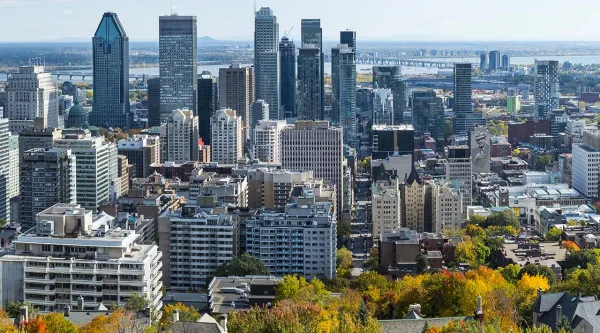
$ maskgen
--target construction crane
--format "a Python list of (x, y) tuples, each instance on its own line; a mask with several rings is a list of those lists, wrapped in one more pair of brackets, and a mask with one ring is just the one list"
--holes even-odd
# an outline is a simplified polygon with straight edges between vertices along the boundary
[(293, 25), (288, 31), (284, 31), (284, 37), (287, 38), (288, 38), (289, 35), (293, 29)]

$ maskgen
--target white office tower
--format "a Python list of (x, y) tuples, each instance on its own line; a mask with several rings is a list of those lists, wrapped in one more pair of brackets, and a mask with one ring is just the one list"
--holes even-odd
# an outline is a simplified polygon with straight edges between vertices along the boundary
[(132, 230), (111, 229), (110, 216), (104, 214), (94, 217), (92, 211), (83, 209), (79, 205), (59, 203), (37, 214), (37, 226), (18, 236), (14, 243), (16, 252), (0, 257), (0, 271), (4, 282), (0, 286), (0, 306), (5, 307), (10, 301), (26, 301), (43, 312), (62, 312), (67, 305), (76, 310), (96, 310), (102, 305), (110, 308), (114, 306), (124, 306), (133, 294), (137, 294), (148, 300), (151, 308), (158, 310), (162, 307), (161, 253), (156, 245), (138, 245), (135, 240), (140, 236)]
[(446, 166), (446, 179), (449, 183), (451, 187), (459, 191), (462, 195), (462, 203), (463, 207), (462, 212), (462, 222), (466, 219), (467, 206), (472, 205), (472, 186), (473, 182), (472, 177), (472, 167), (470, 153), (470, 148), (467, 146), (448, 146), (447, 149), (448, 162)]
[(10, 75), (8, 79), (8, 85), (6, 89), (7, 96), (7, 100), (4, 113), (6, 118), (10, 119), (10, 131), (16, 133), (20, 132), (27, 128), (33, 128), (35, 118), (44, 118), (46, 127), (51, 127), (58, 128), (58, 119), (59, 115), (58, 106), (58, 94), (56, 86), (50, 73), (46, 73), (43, 66), (25, 66), (19, 68), (19, 72)]
[(233, 219), (231, 215), (219, 214), (213, 214), (197, 207), (185, 205), (176, 211), (168, 210), (159, 217), (158, 228), (158, 236), (160, 249), (164, 256), (162, 260), (164, 265), (164, 271), (163, 282), (168, 289), (180, 291), (199, 290), (206, 288), (207, 280), (216, 270), (219, 266), (225, 264), (237, 253), (238, 243), (235, 237), (238, 231), (237, 220)]
[(399, 189), (389, 188), (377, 188), (378, 189), (372, 193), (372, 217), (373, 231), (372, 235), (373, 239), (378, 239), (381, 233), (395, 231), (401, 227), (401, 198)]
[(599, 181), (600, 177), (600, 131), (595, 131), (585, 130), (583, 133), (583, 144), (577, 145), (573, 145), (572, 150), (572, 187), (589, 199), (598, 199), (600, 195)]
[(19, 196), (20, 193), (19, 170), (20, 157), (19, 152), (19, 136), (14, 134), (9, 134), (9, 164), (8, 162), (9, 173), (8, 194), (9, 198), (13, 198)]
[(262, 162), (273, 163), (281, 163), (281, 133), (286, 126), (286, 122), (281, 120), (279, 121), (263, 120), (258, 123), (254, 129), (253, 147), (254, 151), (254, 158), (258, 159)]
[(326, 182), (336, 187), (337, 199), (336, 205), (340, 219), (343, 205), (343, 166), (344, 162), (343, 147), (343, 130), (340, 128), (330, 127), (328, 121), (297, 121), (294, 126), (286, 127), (282, 133), (282, 163), (282, 168), (293, 170), (312, 170), (315, 179), (322, 179)]
[(55, 140), (54, 147), (70, 149), (76, 158), (76, 183), (77, 203), (86, 209), (95, 210), (100, 205), (110, 199), (111, 187), (111, 182), (115, 182), (115, 174), (117, 171), (117, 156), (114, 152), (116, 149), (115, 145), (104, 141), (104, 137), (92, 137), (88, 130), (80, 130), (74, 133), (64, 134), (63, 138)]
[(394, 125), (393, 120), (394, 112), (393, 107), (394, 103), (391, 89), (386, 89), (380, 88), (373, 90), (373, 125)]
[(238, 160), (243, 157), (243, 126), (241, 117), (237, 116), (236, 111), (231, 109), (219, 109), (211, 119), (211, 161), (223, 164), (237, 164)]
[(432, 212), (435, 214), (433, 218), (434, 223), (433, 230), (435, 232), (440, 232), (444, 230), (452, 229), (457, 230), (461, 228), (463, 211), (462, 196), (459, 191), (448, 186), (448, 184), (444, 182), (432, 183)]
[(328, 278), (334, 278), (336, 273), (336, 247), (337, 243), (336, 228), (336, 215), (331, 202), (316, 202), (309, 189), (293, 203), (288, 204), (283, 213), (275, 212), (263, 212), (253, 219), (246, 222), (246, 252), (256, 258), (261, 260), (273, 275), (280, 276), (297, 274), (309, 279), (321, 276)]
[(11, 155), (9, 151), (10, 141), (9, 120), (0, 117), (0, 218), (4, 218), (10, 222), (10, 172), (11, 174), (10, 165)]
[(177, 163), (184, 163), (190, 161), (198, 161), (198, 146), (199, 130), (198, 117), (194, 115), (192, 110), (188, 109), (178, 109), (173, 111), (167, 122), (167, 156), (166, 160)]
[(279, 53), (279, 26), (277, 22), (277, 18), (269, 7), (263, 7), (255, 13), (254, 47), (255, 89), (255, 99), (264, 100), (270, 107), (270, 111), (269, 118), (274, 120), (281, 119), (279, 112), (280, 100), (280, 75), (279, 68), (280, 64)]

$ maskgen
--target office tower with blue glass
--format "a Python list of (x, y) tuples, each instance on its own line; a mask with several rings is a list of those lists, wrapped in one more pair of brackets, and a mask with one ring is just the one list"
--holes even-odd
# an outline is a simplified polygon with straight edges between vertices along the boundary
[(432, 137), (436, 140), (436, 147), (442, 148), (445, 146), (444, 123), (444, 108), (442, 99), (436, 95), (435, 91), (431, 90), (419, 91), (412, 91), (411, 107), (413, 116), (413, 123), (415, 136), (420, 142), (426, 133), (430, 133)]
[(294, 41), (289, 39), (288, 37), (283, 37), (280, 42), (279, 46), (280, 62), (280, 82), (281, 104), (281, 112), (284, 118), (293, 118), (298, 117), (296, 102), (296, 49)]
[(453, 77), (454, 81), (454, 103), (453, 110), (454, 114), (453, 125), (453, 132), (455, 136), (466, 136), (474, 125), (485, 125), (485, 120), (480, 112), (473, 112), (472, 97), (472, 64), (468, 63), (457, 63), (454, 67), (454, 73)]
[(393, 106), (394, 108), (392, 118), (392, 124), (397, 125), (404, 123), (404, 113), (407, 109), (408, 100), (409, 95), (408, 90), (408, 83), (401, 75), (401, 66), (373, 66), (373, 89), (391, 89), (393, 96)]
[(306, 44), (299, 49), (298, 62), (298, 97), (299, 101), (298, 108), (298, 118), (301, 120), (319, 120), (323, 119), (323, 109), (322, 105), (323, 101), (322, 94), (324, 93), (323, 88), (323, 84), (321, 72), (321, 51), (316, 45), (310, 44)]
[(131, 118), (129, 98), (129, 39), (116, 13), (106, 12), (103, 17), (93, 38), (93, 107), (90, 116), (90, 125), (101, 126), (107, 128), (112, 127), (129, 128), (131, 124)]
[(331, 60), (332, 58), (332, 107), (334, 124), (344, 128), (344, 144), (354, 148), (357, 146), (357, 130), (356, 107), (356, 54), (351, 47), (346, 44), (341, 44), (332, 49)]
[(325, 91), (324, 86), (324, 64), (323, 41), (323, 36), (320, 19), (301, 19), (301, 42), (303, 48), (307, 48), (308, 45), (319, 50), (320, 64), (319, 72), (320, 72), (319, 82), (317, 82), (320, 88), (320, 93), (316, 97), (320, 97), (318, 104), (321, 109), (313, 111), (320, 114), (323, 120)]

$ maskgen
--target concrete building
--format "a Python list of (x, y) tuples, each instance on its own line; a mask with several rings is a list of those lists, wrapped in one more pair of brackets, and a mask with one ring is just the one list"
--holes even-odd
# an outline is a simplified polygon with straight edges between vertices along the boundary
[(107, 128), (111, 127), (130, 128), (132, 121), (132, 114), (130, 113), (129, 92), (129, 39), (116, 13), (106, 12), (102, 19), (93, 38), (93, 106), (89, 121), (91, 125)]
[[(219, 104), (220, 108), (229, 108), (235, 111), (242, 119), (244, 131), (244, 138), (249, 140), (250, 109), (252, 104), (255, 100), (254, 83), (254, 67), (242, 67), (238, 64), (234, 64), (227, 68), (221, 68), (219, 74)], [(213, 138), (211, 138), (211, 146)]]
[(543, 119), (548, 119), (552, 109), (553, 110), (559, 108), (559, 89), (558, 66), (558, 61), (544, 61), (536, 60), (535, 65), (535, 79), (534, 90), (535, 112), (534, 116), (536, 120)]
[(270, 105), (263, 100), (256, 100), (252, 105), (251, 109), (251, 113), (250, 120), (251, 118), (250, 129), (250, 136), (253, 141), (254, 138), (254, 130), (260, 121), (265, 120), (276, 120), (269, 118)]
[(284, 119), (298, 117), (296, 102), (296, 48), (293, 40), (291, 40), (287, 37), (283, 37), (279, 43), (280, 61), (280, 91), (281, 97), (280, 101), (281, 107), (281, 113)]
[(313, 179), (313, 172), (301, 170), (287, 170), (260, 168), (262, 169), (244, 170), (238, 170), (233, 172), (247, 175), (248, 183), (248, 207), (252, 209), (256, 209), (264, 207), (266, 209), (283, 209), (288, 202), (292, 191), (296, 184), (301, 184)]
[(15, 253), (0, 257), (0, 268), (6, 283), (0, 288), (0, 303), (5, 307), (9, 301), (24, 301), (28, 302), (43, 312), (63, 311), (65, 306), (85, 310), (97, 309), (101, 304), (108, 306), (125, 305), (128, 299), (135, 293), (147, 299), (152, 308), (158, 309), (162, 308), (161, 253), (156, 245), (137, 245), (136, 241), (139, 235), (131, 230), (111, 229), (109, 219), (103, 217), (94, 219), (91, 211), (83, 209), (79, 205), (59, 203), (37, 214), (37, 226), (20, 235), (15, 242)]
[(572, 150), (572, 187), (583, 195), (590, 199), (596, 199), (600, 197), (600, 189), (599, 185), (600, 173), (600, 132), (583, 131), (583, 144), (577, 145), (573, 145)]
[(243, 121), (241, 117), (237, 115), (236, 111), (231, 109), (220, 109), (211, 119), (212, 138), (211, 153), (211, 161), (223, 164), (236, 164), (238, 160), (243, 157), (243, 145), (244, 141), (243, 130)]
[[(264, 100), (270, 107), (269, 119), (282, 119), (282, 115), (279, 114), (280, 104), (280, 80), (279, 35), (279, 25), (276, 17), (271, 9), (267, 7), (263, 7), (255, 13), (254, 48), (255, 89), (255, 99)], [(243, 120), (249, 123), (249, 116)]]
[(130, 170), (133, 169), (133, 165), (129, 164), (127, 156), (123, 155), (117, 155), (117, 180), (113, 186), (116, 188), (115, 191), (117, 193), (113, 199), (115, 199), (122, 195), (127, 194), (129, 190), (129, 183), (131, 178), (130, 175)]
[(286, 169), (305, 170), (312, 170), (315, 178), (322, 179), (326, 182), (335, 186), (338, 198), (336, 205), (339, 214), (344, 206), (342, 197), (343, 193), (343, 165), (344, 161), (343, 148), (343, 130), (339, 128), (330, 127), (328, 122), (324, 121), (299, 121), (292, 127), (287, 127), (283, 130), (282, 135), (281, 147), (282, 153), (282, 168)]
[(373, 66), (373, 85), (374, 89), (390, 89), (392, 93), (394, 102), (393, 107), (393, 113), (390, 125), (399, 125), (406, 122), (403, 120), (404, 112), (406, 112), (409, 98), (408, 84), (406, 79), (401, 76), (401, 66)]
[(160, 76), (155, 78), (149, 78), (147, 81), (148, 108), (148, 126), (151, 127), (156, 126), (160, 126), (162, 122), (166, 122), (166, 120), (170, 114), (162, 114), (160, 108)]
[(399, 189), (388, 188), (386, 189), (379, 189), (372, 193), (372, 200), (371, 209), (372, 211), (373, 239), (378, 239), (382, 233), (398, 230), (401, 226), (401, 197)]
[(448, 183), (443, 182), (432, 183), (432, 210), (434, 213), (434, 231), (437, 232), (450, 229), (457, 230), (461, 229), (464, 214), (463, 209), (462, 196), (459, 191), (450, 187)]
[(151, 173), (150, 165), (154, 163), (160, 163), (160, 138), (156, 136), (142, 135), (134, 135), (132, 136), (118, 141), (117, 145), (119, 154), (126, 156), (128, 160), (133, 166), (133, 178), (138, 177), (148, 177)]
[(322, 120), (324, 116), (323, 97), (324, 91), (324, 87), (322, 71), (322, 50), (315, 44), (303, 44), (299, 50), (299, 54), (297, 59), (298, 81), (298, 118), (302, 120)]
[(245, 222), (246, 252), (262, 261), (272, 274), (279, 276), (297, 274), (309, 279), (321, 276), (328, 278), (334, 278), (336, 274), (336, 247), (337, 243), (336, 226), (336, 214), (331, 202), (316, 202), (314, 197), (308, 192), (294, 202), (286, 206), (284, 213), (270, 212), (263, 212), (255, 219)]
[(286, 122), (281, 120), (277, 121), (263, 120), (258, 123), (254, 129), (253, 146), (253, 157), (263, 162), (272, 163), (281, 163), (281, 134), (286, 126)]
[(9, 157), (8, 162), (8, 195), (9, 199), (17, 198), (20, 193), (20, 185), (19, 174), (20, 166), (19, 143), (19, 135), (9, 135), (8, 150)]
[(158, 219), (158, 233), (159, 247), (163, 254), (163, 283), (169, 290), (182, 291), (205, 289), (209, 278), (219, 266), (227, 263), (233, 256), (239, 254), (238, 223), (231, 215), (223, 214), (214, 214), (209, 210), (203, 210), (196, 206), (185, 205), (177, 210), (166, 210)]
[(190, 161), (198, 161), (198, 117), (194, 115), (192, 110), (188, 109), (178, 109), (173, 111), (167, 123), (167, 155), (166, 160), (177, 163), (184, 163)]
[(420, 241), (421, 237), (416, 231), (405, 228), (400, 228), (400, 229), (382, 233), (378, 243), (379, 255), (378, 260), (380, 273), (385, 274), (392, 270), (397, 269), (400, 264), (405, 264), (416, 263), (416, 258), (421, 252), (421, 246)]
[(427, 193), (425, 184), (415, 169), (413, 168), (411, 173), (405, 181), (404, 189), (403, 202), (402, 206), (404, 221), (402, 221), (402, 226), (420, 232), (425, 232), (425, 206)]
[(467, 207), (472, 204), (472, 186), (473, 182), (472, 177), (472, 166), (470, 152), (470, 148), (467, 146), (447, 146), (447, 153), (446, 178), (452, 188), (459, 191), (462, 195), (462, 204), (463, 206), (462, 211), (463, 219), (466, 217)]
[(356, 149), (358, 144), (357, 133), (356, 102), (356, 54), (351, 47), (345, 44), (341, 44), (332, 49), (331, 60), (332, 58), (332, 102), (333, 120), (336, 125), (344, 128), (344, 144)]
[(45, 71), (43, 66), (25, 66), (19, 68), (19, 72), (11, 74), (8, 79), (8, 83), (5, 89), (7, 98), (4, 109), (4, 117), (10, 119), (10, 132), (18, 133), (26, 129), (30, 129), (34, 127), (34, 120), (37, 118), (43, 118), (45, 122), (45, 127), (50, 127), (59, 128), (58, 91), (51, 74)]
[(372, 159), (384, 159), (390, 156), (399, 155), (409, 155), (414, 156), (414, 129), (412, 125), (408, 124), (390, 126), (388, 125), (373, 125), (372, 132), (372, 139), (373, 143), (372, 154)]
[(431, 90), (425, 91), (413, 91), (411, 102), (413, 117), (413, 124), (416, 138), (422, 138), (426, 133), (430, 133), (431, 137), (435, 139), (437, 146), (441, 148), (445, 146), (444, 119), (444, 108), (442, 99), (436, 95), (435, 91)]
[(10, 139), (9, 120), (5, 118), (0, 118), (0, 218), (5, 218), (8, 222), (11, 219), (10, 214), (11, 213), (10, 208), (10, 192), (11, 182), (9, 178), (11, 174), (11, 168), (10, 164), (11, 160), (10, 145), (11, 147)]
[(176, 14), (159, 17), (159, 56), (160, 78), (160, 105), (162, 114), (170, 115), (173, 110), (182, 109), (193, 110), (193, 115), (198, 117), (197, 108), (197, 70), (198, 66), (197, 35), (197, 16), (180, 16)]
[(197, 108), (198, 110), (199, 136), (207, 146), (211, 144), (211, 135), (210, 120), (218, 108), (218, 89), (217, 78), (216, 78), (208, 72), (204, 73), (198, 78), (198, 97)]
[(195, 200), (201, 198), (213, 198), (212, 202), (227, 204), (231, 204), (238, 207), (248, 207), (248, 184), (247, 177), (240, 175), (223, 175), (210, 172), (204, 173), (205, 172), (197, 173), (190, 176), (190, 188), (189, 195), (191, 200)]
[(23, 157), (23, 161), (19, 177), (20, 179), (22, 194), (20, 202), (20, 223), (26, 229), (35, 226), (37, 214), (46, 209), (59, 203), (76, 204), (76, 159), (70, 150), (59, 148), (46, 149), (42, 148), (37, 148), (26, 151)]
[(372, 117), (374, 125), (393, 125), (394, 109), (394, 100), (393, 95), (391, 89), (377, 88), (373, 90), (373, 94)]
[(76, 159), (76, 203), (87, 209), (94, 210), (101, 204), (110, 199), (111, 187), (117, 178), (117, 150), (114, 144), (106, 142), (103, 137), (92, 137), (88, 130), (83, 130), (78, 133), (66, 134), (60, 139), (55, 140), (54, 148), (63, 148), (71, 150)]
[[(315, 48), (319, 50), (317, 52), (320, 59), (320, 67), (317, 73), (321, 76), (319, 80), (309, 75), (313, 79), (312, 82), (316, 84), (316, 88), (321, 88), (312, 97), (316, 100), (316, 104), (312, 106), (318, 107), (313, 112), (321, 117), (311, 118), (303, 118), (301, 115), (299, 109), (299, 118), (305, 120), (315, 120), (324, 119), (325, 94), (324, 79), (325, 75), (324, 66), (323, 35), (320, 19), (301, 19), (301, 42), (302, 48)], [(300, 55), (298, 61), (298, 71), (299, 87), (298, 92), (301, 93), (300, 86), (301, 71), (300, 68)], [(314, 58), (314, 51), (307, 52), (313, 54), (308, 57)], [(300, 98), (299, 104), (303, 103), (302, 96)], [(307, 78), (306, 74), (301, 77)], [(303, 114), (306, 114), (306, 110), (304, 110)]]
[(62, 138), (62, 130), (60, 129), (48, 128), (44, 127), (44, 120), (41, 118), (37, 118), (34, 122), (34, 127), (26, 129), (20, 133), (18, 137), (19, 143), (19, 154), (21, 162), (24, 155), (25, 151), (36, 148), (52, 148), (56, 139)]

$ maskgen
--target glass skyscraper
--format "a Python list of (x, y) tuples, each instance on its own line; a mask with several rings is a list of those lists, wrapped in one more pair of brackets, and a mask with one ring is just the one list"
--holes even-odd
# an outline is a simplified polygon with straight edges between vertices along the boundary
[(346, 44), (342, 44), (332, 49), (332, 100), (333, 118), (335, 125), (344, 127), (344, 143), (354, 148), (357, 146), (357, 132), (356, 109), (356, 54), (351, 47)]
[(281, 104), (282, 113), (284, 118), (297, 117), (296, 98), (296, 48), (294, 42), (286, 37), (283, 37), (279, 45), (280, 59), (280, 82)]
[[(255, 87), (254, 91), (256, 100), (264, 100), (270, 107), (270, 111), (269, 118), (273, 120), (282, 118), (279, 112), (280, 99), (279, 46), (279, 27), (276, 16), (273, 15), (273, 11), (267, 7), (262, 7), (255, 15), (254, 53), (255, 57), (254, 62), (255, 72)], [(250, 121), (247, 119), (242, 119), (246, 122)]]
[(194, 115), (197, 115), (197, 59), (198, 55), (197, 48), (197, 16), (186, 16), (170, 15), (159, 17), (159, 49), (160, 85), (161, 114), (168, 114), (177, 109), (189, 109), (194, 111)]
[(129, 99), (129, 40), (116, 13), (106, 12), (103, 17), (93, 38), (93, 107), (90, 117), (90, 125), (101, 126), (106, 128), (111, 127), (129, 128), (131, 124), (131, 117)]
[[(320, 19), (301, 19), (301, 38), (302, 48), (309, 48), (313, 47), (319, 49), (320, 65), (319, 71), (321, 75), (315, 79), (319, 81), (314, 83), (319, 86), (320, 92), (320, 100), (318, 103), (319, 109), (312, 112), (320, 114), (321, 119), (323, 119), (324, 113), (324, 99), (325, 95), (324, 84), (324, 65), (323, 42), (323, 36)], [(316, 94), (314, 98), (317, 98)], [(302, 104), (302, 99), (300, 101)], [(298, 69), (299, 73), (300, 69)]]

